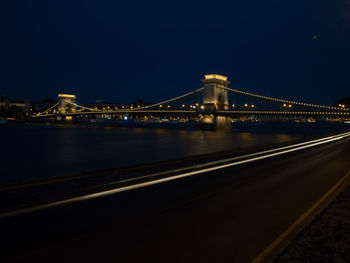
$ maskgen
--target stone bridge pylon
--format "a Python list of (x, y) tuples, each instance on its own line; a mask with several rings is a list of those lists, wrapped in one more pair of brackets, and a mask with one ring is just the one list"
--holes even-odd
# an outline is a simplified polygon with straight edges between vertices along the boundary
[(223, 88), (227, 88), (230, 83), (231, 82), (227, 80), (228, 77), (217, 74), (208, 74), (210, 75), (205, 75), (205, 79), (201, 80), (204, 84), (203, 97), (203, 103), (205, 107), (205, 109), (210, 111), (227, 110), (229, 109), (228, 103), (228, 99), (227, 90)]
[(75, 112), (76, 106), (75, 107), (76, 100), (76, 96), (72, 94), (58, 94), (58, 110), (59, 112), (65, 114), (63, 113)]
[(205, 75), (205, 79), (201, 80), (204, 84), (203, 97), (203, 103), (207, 114), (204, 114), (201, 119), (199, 124), (201, 129), (205, 129), (214, 130), (218, 129), (223, 130), (230, 130), (231, 126), (230, 122), (227, 117), (221, 116), (217, 116), (216, 111), (229, 110), (228, 99), (228, 95), (226, 89), (230, 83), (227, 79), (228, 77), (217, 74), (208, 74), (210, 75)]

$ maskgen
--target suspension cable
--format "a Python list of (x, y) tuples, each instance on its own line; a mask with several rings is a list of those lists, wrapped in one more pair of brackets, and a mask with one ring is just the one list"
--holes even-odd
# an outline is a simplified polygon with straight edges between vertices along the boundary
[(73, 103), (67, 100), (64, 101), (66, 102), (77, 107), (78, 107), (92, 111), (101, 111), (103, 110), (89, 108), (89, 107), (82, 106), (75, 103)]
[(42, 112), (40, 112), (36, 115), (38, 116), (39, 115), (41, 115), (49, 111), (53, 108), (57, 106), (59, 103), (58, 102), (46, 110)]
[[(130, 111), (135, 111), (150, 108), (156, 106), (174, 101), (185, 97), (196, 93), (201, 91), (205, 88), (201, 87), (203, 88), (200, 88), (191, 92), (184, 94), (174, 98), (163, 101), (149, 105), (133, 109), (127, 109)], [(77, 107), (78, 107), (92, 111), (104, 111), (102, 110), (89, 108), (84, 106), (79, 105), (75, 103), (73, 103), (67, 100), (64, 101), (66, 102)]]
[[(264, 96), (252, 93), (242, 91), (230, 88), (224, 87), (222, 88), (235, 93), (236, 93), (249, 96), (267, 100), (284, 103), (299, 105), (304, 106), (320, 108), (336, 110), (339, 110), (339, 108), (329, 106), (312, 104), (300, 102), (292, 101), (281, 99)], [(346, 109), (347, 111), (350, 109)]]
[(138, 110), (145, 109), (156, 106), (163, 104), (165, 104), (182, 98), (196, 93), (201, 91), (205, 88), (203, 87), (201, 88), (200, 88), (191, 92), (187, 93), (177, 97), (163, 101), (156, 103), (155, 103), (151, 105), (141, 107), (133, 109), (129, 109), (131, 110), (135, 110), (134, 111)]

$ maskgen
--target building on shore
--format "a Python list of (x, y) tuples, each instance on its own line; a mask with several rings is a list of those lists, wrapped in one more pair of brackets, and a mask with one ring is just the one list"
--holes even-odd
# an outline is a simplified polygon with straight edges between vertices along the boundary
[(4, 109), (14, 108), (18, 108), (24, 111), (28, 111), (30, 107), (30, 103), (29, 99), (23, 100), (13, 100), (6, 96), (4, 96), (0, 98), (0, 108), (6, 108)]

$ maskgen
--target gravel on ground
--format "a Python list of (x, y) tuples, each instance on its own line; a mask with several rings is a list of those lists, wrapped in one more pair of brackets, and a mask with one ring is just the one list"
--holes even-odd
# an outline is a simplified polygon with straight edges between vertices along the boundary
[(300, 233), (291, 243), (274, 261), (274, 263), (304, 263), (308, 262), (313, 263), (327, 263), (325, 262), (343, 263), (350, 262), (350, 185), (320, 214), (313, 220), (311, 224)]

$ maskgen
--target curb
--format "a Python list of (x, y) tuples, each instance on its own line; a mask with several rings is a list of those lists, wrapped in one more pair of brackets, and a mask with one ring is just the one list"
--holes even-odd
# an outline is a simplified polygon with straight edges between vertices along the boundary
[(256, 257), (250, 263), (269, 263), (273, 262), (278, 255), (290, 244), (293, 238), (297, 236), (300, 232), (312, 222), (318, 214), (322, 212), (338, 195), (341, 192), (350, 184), (350, 170), (324, 195), (310, 208), (291, 225), (279, 236), (268, 246)]

